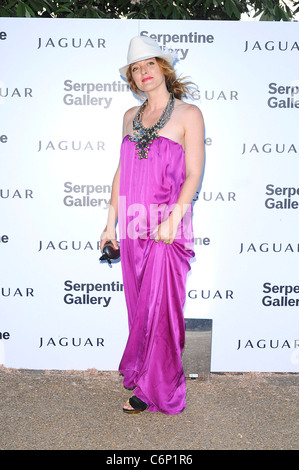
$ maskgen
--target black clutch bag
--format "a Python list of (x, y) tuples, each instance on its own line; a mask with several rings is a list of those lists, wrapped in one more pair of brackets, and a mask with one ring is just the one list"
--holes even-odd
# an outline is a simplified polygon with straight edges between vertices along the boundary
[(110, 240), (106, 242), (103, 248), (103, 253), (101, 257), (98, 259), (101, 261), (107, 261), (109, 265), (110, 263), (111, 265), (111, 260), (116, 260), (120, 258), (120, 250), (118, 241), (118, 249), (115, 249), (111, 241)]

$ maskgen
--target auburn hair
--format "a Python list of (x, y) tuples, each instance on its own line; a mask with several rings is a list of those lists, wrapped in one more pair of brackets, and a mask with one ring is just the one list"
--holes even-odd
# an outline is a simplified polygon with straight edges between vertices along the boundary
[[(192, 82), (185, 81), (185, 79), (177, 78), (174, 68), (168, 61), (159, 57), (155, 57), (156, 60), (161, 70), (165, 77), (165, 81), (167, 89), (169, 92), (174, 94), (175, 98), (180, 99), (188, 95), (192, 95), (191, 86), (194, 85)], [(131, 70), (131, 66), (129, 66), (126, 75), (127, 80), (131, 90), (135, 94), (140, 95), (141, 93), (137, 87), (133, 79)]]

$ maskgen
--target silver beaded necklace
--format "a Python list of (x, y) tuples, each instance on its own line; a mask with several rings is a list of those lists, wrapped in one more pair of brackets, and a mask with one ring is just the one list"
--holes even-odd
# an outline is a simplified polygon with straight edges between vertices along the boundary
[(142, 119), (144, 111), (148, 103), (148, 99), (143, 103), (137, 112), (134, 118), (133, 123), (133, 134), (135, 135), (129, 137), (130, 141), (136, 142), (136, 148), (139, 159), (147, 159), (150, 146), (153, 141), (159, 137), (158, 132), (160, 129), (164, 127), (170, 118), (174, 108), (175, 98), (173, 94), (171, 94), (168, 103), (163, 112), (159, 120), (151, 127), (147, 128), (142, 125)]

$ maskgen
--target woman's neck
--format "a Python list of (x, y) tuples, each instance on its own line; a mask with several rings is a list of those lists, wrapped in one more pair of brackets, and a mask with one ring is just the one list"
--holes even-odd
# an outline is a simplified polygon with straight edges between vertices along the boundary
[(158, 92), (151, 92), (147, 93), (147, 98), (148, 102), (147, 106), (148, 112), (154, 112), (157, 110), (164, 109), (169, 101), (170, 95), (170, 94), (165, 87), (165, 90)]

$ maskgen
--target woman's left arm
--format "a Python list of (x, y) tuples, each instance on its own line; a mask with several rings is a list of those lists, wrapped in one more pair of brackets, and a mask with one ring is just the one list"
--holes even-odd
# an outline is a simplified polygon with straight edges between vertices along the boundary
[(181, 221), (193, 200), (201, 180), (204, 163), (204, 123), (201, 111), (195, 106), (191, 105), (187, 105), (184, 114), (184, 128), (185, 132), (184, 141), (185, 154), (186, 176), (185, 180), (175, 207), (168, 219), (163, 222), (159, 225), (156, 240), (166, 241), (172, 243), (176, 235), (178, 227)]

